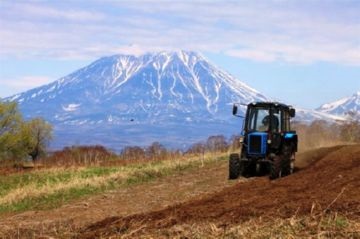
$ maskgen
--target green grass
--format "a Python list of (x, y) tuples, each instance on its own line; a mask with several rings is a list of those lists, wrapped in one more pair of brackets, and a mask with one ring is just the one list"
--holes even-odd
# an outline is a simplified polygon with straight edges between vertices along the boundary
[(0, 206), (0, 213), (9, 212), (19, 212), (29, 210), (43, 210), (58, 207), (65, 203), (75, 199), (80, 198), (84, 196), (98, 193), (103, 191), (103, 187), (99, 187), (87, 186), (89, 187), (73, 188), (65, 191), (61, 191), (51, 194), (44, 195), (39, 197), (28, 197), (15, 203), (9, 204), (5, 204)]
[(125, 166), (113, 167), (96, 167), (65, 169), (55, 169), (41, 170), (20, 174), (16, 174), (5, 176), (0, 176), (0, 214), (10, 212), (18, 212), (35, 209), (37, 210), (50, 209), (79, 198), (97, 194), (110, 190), (135, 184), (143, 183), (180, 172), (197, 168), (203, 165), (212, 164), (227, 157), (214, 158), (210, 157), (202, 161), (197, 159), (177, 160), (155, 161), (144, 163), (133, 164)]
[(33, 184), (36, 188), (42, 187), (45, 185), (54, 185), (60, 183), (65, 183), (70, 181), (76, 178), (91, 178), (91, 177), (108, 175), (111, 173), (121, 170), (120, 168), (93, 167), (93, 168), (63, 170), (56, 171), (52, 170), (37, 171), (28, 173), (20, 174), (15, 174), (8, 176), (0, 176), (0, 197), (5, 195), (12, 190)]

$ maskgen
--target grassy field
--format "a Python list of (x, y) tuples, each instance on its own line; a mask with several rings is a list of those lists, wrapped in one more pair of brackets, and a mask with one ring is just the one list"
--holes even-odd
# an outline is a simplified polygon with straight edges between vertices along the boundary
[(34, 209), (48, 209), (56, 207), (75, 199), (88, 195), (92, 195), (115, 189), (121, 187), (144, 182), (193, 168), (199, 167), (205, 164), (210, 164), (227, 157), (220, 155), (216, 157), (207, 154), (202, 161), (197, 157), (192, 157), (174, 160), (152, 161), (145, 163), (137, 163), (124, 166), (100, 167), (83, 167), (46, 169), (8, 175), (6, 176), (0, 176), (0, 213), (19, 212)]

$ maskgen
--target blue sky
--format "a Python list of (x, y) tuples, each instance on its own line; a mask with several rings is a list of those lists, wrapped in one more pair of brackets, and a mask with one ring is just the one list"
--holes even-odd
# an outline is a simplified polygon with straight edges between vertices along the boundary
[(297, 1), (276, 0), (272, 1), (217, 1), (203, 0), (167, 1), (163, 0), (131, 1), (99, 1), (95, 0), (33, 1), (10, 1), (0, 0), (0, 97), (4, 97), (51, 82), (76, 70), (103, 56), (115, 54), (140, 54), (150, 51), (175, 50), (179, 49), (199, 51), (213, 63), (269, 97), (305, 108), (315, 108), (324, 103), (348, 96), (360, 90), (360, 1), (355, 0)]

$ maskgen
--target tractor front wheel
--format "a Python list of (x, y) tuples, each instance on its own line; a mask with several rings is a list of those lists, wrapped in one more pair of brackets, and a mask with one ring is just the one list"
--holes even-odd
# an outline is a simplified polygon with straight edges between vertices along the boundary
[(240, 160), (239, 154), (231, 154), (229, 160), (229, 178), (230, 180), (237, 179), (239, 177), (241, 169)]

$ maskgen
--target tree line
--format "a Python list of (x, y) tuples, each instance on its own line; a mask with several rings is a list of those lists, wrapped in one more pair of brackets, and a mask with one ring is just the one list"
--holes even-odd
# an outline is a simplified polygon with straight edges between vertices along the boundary
[(230, 148), (238, 148), (239, 136), (232, 136), (229, 141), (222, 135), (211, 136), (204, 142), (195, 143), (184, 151), (177, 149), (169, 149), (157, 141), (147, 147), (131, 146), (124, 147), (119, 154), (114, 154), (102, 146), (80, 146), (66, 147), (62, 150), (53, 152), (46, 157), (47, 147), (52, 139), (52, 126), (41, 118), (34, 118), (29, 120), (25, 120), (20, 112), (16, 102), (0, 102), (0, 160), (22, 160), (31, 158), (34, 161), (40, 158), (56, 163), (55, 161), (64, 163), (68, 160), (75, 164), (89, 164), (101, 162), (109, 158), (115, 159), (138, 160), (160, 160), (176, 158), (191, 154), (199, 155), (210, 152), (225, 152)]
[(52, 126), (41, 118), (34, 118), (29, 120), (25, 120), (20, 112), (16, 103), (14, 102), (0, 102), (0, 160), (11, 160), (22, 159), (30, 157), (33, 161), (46, 153), (46, 149), (50, 140), (52, 139)]
[(178, 149), (172, 150), (167, 148), (158, 142), (153, 142), (149, 147), (129, 146), (123, 148), (119, 155), (121, 158), (126, 159), (132, 160), (141, 159), (147, 159), (151, 160), (158, 159), (158, 160), (175, 158), (180, 156), (187, 155), (202, 155), (206, 153), (221, 153), (226, 152), (230, 150), (240, 149), (240, 136), (234, 134), (228, 141), (224, 135), (215, 135), (210, 137), (204, 142), (199, 142), (194, 144), (189, 147), (184, 151)]
[(239, 136), (232, 136), (229, 141), (222, 135), (218, 135), (216, 136), (211, 136), (204, 142), (194, 144), (184, 151), (177, 149), (170, 149), (158, 142), (154, 142), (148, 146), (144, 147), (136, 146), (127, 146), (117, 153), (112, 152), (103, 146), (99, 145), (85, 146), (85, 145), (65, 147), (61, 150), (56, 151), (41, 159), (40, 164), (47, 167), (58, 166), (64, 167), (73, 166), (91, 166), (89, 165), (99, 166), (124, 165), (135, 162), (156, 161), (178, 159), (185, 157), (197, 156), (201, 158), (206, 154), (212, 153), (216, 154), (222, 152), (226, 152), (240, 147), (239, 140)]
[[(131, 146), (124, 147), (119, 154), (110, 153), (108, 150), (101, 146), (84, 146), (68, 147), (55, 153), (53, 159), (60, 160), (65, 160), (70, 157), (75, 162), (82, 164), (95, 161), (96, 162), (105, 160), (105, 158), (111, 158), (131, 160), (159, 160), (175, 158), (187, 155), (203, 155), (206, 153), (214, 153), (232, 151), (240, 149), (239, 135), (234, 135), (229, 139), (222, 135), (209, 136), (206, 141), (193, 144), (184, 151), (177, 149), (168, 149), (159, 142), (155, 142), (147, 147)], [(47, 147), (52, 137), (52, 126), (41, 118), (35, 118), (28, 120), (24, 120), (15, 102), (0, 102), (0, 160), (5, 159), (22, 159), (30, 157), (33, 161), (46, 154)], [(345, 143), (360, 143), (360, 123), (358, 118), (354, 117), (346, 122), (330, 123), (320, 120), (314, 121), (310, 124), (306, 124), (298, 122), (293, 123), (293, 128), (296, 130), (299, 137), (299, 148), (304, 149), (325, 146), (330, 144)]]
[(310, 124), (306, 124), (298, 122), (293, 123), (293, 127), (297, 132), (299, 140), (299, 148), (305, 150), (305, 149), (337, 144), (346, 143), (360, 143), (360, 121), (358, 117), (354, 117), (344, 122), (330, 123), (323, 120), (318, 120), (314, 121)]

